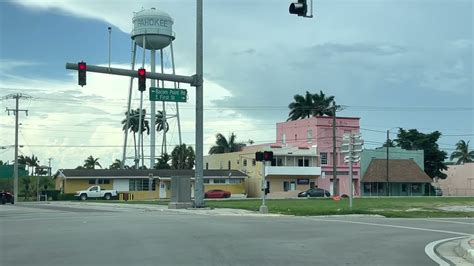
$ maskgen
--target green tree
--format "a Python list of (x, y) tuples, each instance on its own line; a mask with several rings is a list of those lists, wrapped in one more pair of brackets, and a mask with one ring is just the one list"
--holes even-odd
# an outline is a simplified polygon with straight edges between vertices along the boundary
[(169, 162), (171, 158), (170, 157), (167, 153), (165, 153), (157, 159), (157, 163), (154, 166), (155, 169), (171, 169), (171, 167), (168, 162)]
[(461, 140), (457, 142), (456, 147), (456, 151), (452, 152), (452, 153), (450, 157), (451, 162), (454, 158), (456, 160), (456, 164), (462, 164), (474, 161), (474, 151), (469, 151), (469, 142), (471, 141), (466, 142), (463, 140)]
[(39, 162), (40, 162), (38, 158), (37, 158), (33, 153), (31, 157), (26, 156), (26, 163), (31, 171), (31, 175), (34, 175), (35, 171), (35, 169), (39, 166)]
[(165, 121), (164, 116), (162, 111), (157, 111), (156, 116), (156, 131), (159, 132), (164, 131), (166, 134), (169, 130), (169, 125), (167, 121)]
[(171, 154), (172, 162), (171, 168), (174, 169), (191, 169), (194, 167), (195, 161), (195, 154), (193, 148), (189, 146), (186, 146), (186, 144), (182, 144), (180, 145), (176, 145)]
[(424, 151), (424, 169), (427, 175), (433, 178), (437, 178), (444, 179), (448, 176), (440, 171), (447, 170), (447, 166), (445, 165), (444, 161), (447, 157), (447, 153), (439, 149), (437, 142), (441, 135), (440, 131), (435, 131), (431, 133), (427, 134), (422, 133), (415, 129), (405, 130), (399, 128), (398, 137), (395, 141), (397, 145), (403, 149), (410, 150), (420, 150), (420, 149)]
[(294, 102), (290, 103), (288, 107), (290, 110), (289, 117), (286, 121), (308, 118), (312, 116), (320, 116), (327, 115), (332, 116), (332, 111), (331, 104), (334, 100), (334, 96), (325, 97), (327, 96), (321, 91), (315, 94), (312, 94), (307, 90), (304, 96), (298, 94), (294, 95)]
[(115, 159), (115, 160), (109, 167), (109, 169), (120, 169), (121, 167), (121, 162), (122, 164), (121, 160), (117, 159)]
[(236, 140), (237, 136), (233, 133), (232, 132), (228, 139), (224, 138), (226, 137), (220, 133), (219, 133), (217, 134), (216, 135), (216, 145), (212, 146), (209, 151), (209, 154), (216, 154), (234, 152), (241, 151), (243, 147), (247, 146), (246, 145), (245, 143), (240, 142), (236, 142)]
[(333, 114), (333, 110), (330, 105), (334, 102), (334, 96), (325, 97), (327, 96), (321, 91), (318, 95), (317, 93), (312, 95), (313, 103), (312, 116), (325, 116), (323, 115), (332, 116)]
[(28, 177), (23, 177), (21, 180), (23, 184), (23, 188), (22, 191), (24, 195), (24, 199), (27, 200), (28, 200), (32, 193), (33, 193), (33, 189), (31, 185), (31, 178), (27, 176)]
[(99, 162), (98, 163), (99, 158), (94, 158), (91, 154), (84, 162), (83, 168), (84, 167), (86, 169), (95, 169), (95, 166), (99, 166), (101, 169), (102, 167)]

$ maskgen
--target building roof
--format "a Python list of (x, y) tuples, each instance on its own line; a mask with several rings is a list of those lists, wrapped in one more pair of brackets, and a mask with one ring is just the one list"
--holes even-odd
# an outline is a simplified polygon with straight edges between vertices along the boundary
[[(433, 181), (413, 160), (409, 159), (389, 159), (389, 176), (388, 181), (394, 183), (429, 183)], [(373, 182), (387, 182), (387, 163), (386, 159), (373, 159), (370, 163), (367, 170), (364, 175), (361, 181), (366, 183)]]
[[(184, 176), (194, 177), (195, 173), (196, 172), (192, 169), (135, 169), (62, 169), (57, 172), (55, 176), (61, 175), (67, 177), (98, 177), (96, 176), (105, 177), (148, 177), (151, 173), (155, 177), (161, 177)], [(204, 177), (213, 176), (223, 176), (242, 177), (246, 177), (247, 175), (237, 170), (204, 170)]]

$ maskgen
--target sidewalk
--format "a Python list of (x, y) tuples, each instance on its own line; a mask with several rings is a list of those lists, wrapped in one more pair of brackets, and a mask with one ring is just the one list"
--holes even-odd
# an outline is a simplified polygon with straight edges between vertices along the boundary
[(435, 247), (435, 251), (438, 256), (442, 259), (447, 262), (446, 265), (474, 265), (474, 235), (468, 237), (446, 241), (439, 244)]

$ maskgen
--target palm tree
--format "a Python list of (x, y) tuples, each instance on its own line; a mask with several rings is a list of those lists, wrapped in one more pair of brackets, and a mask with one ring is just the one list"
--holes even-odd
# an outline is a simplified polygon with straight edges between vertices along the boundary
[(157, 111), (156, 116), (156, 131), (159, 132), (163, 131), (166, 133), (167, 133), (169, 129), (169, 125), (167, 121), (165, 121), (164, 116), (162, 111)]
[(115, 160), (109, 167), (109, 169), (119, 169), (121, 168), (121, 164), (122, 164), (121, 160), (117, 159), (115, 159)]
[(87, 169), (95, 169), (95, 166), (99, 166), (101, 169), (102, 167), (99, 162), (98, 163), (99, 158), (94, 158), (91, 154), (84, 162), (84, 163), (83, 167)]
[(332, 110), (330, 106), (334, 100), (334, 96), (325, 97), (327, 96), (321, 91), (317, 94), (312, 94), (307, 90), (304, 96), (298, 94), (294, 95), (294, 102), (290, 103), (288, 107), (290, 110), (289, 117), (286, 121), (308, 118), (312, 116), (321, 116), (325, 115), (332, 116)]
[(469, 151), (469, 140), (467, 143), (463, 140), (460, 140), (456, 145), (456, 151), (453, 152), (450, 157), (450, 160), (456, 159), (457, 160), (456, 164), (463, 164), (465, 163), (474, 161), (474, 151)]
[(169, 162), (171, 158), (170, 157), (167, 153), (165, 153), (157, 159), (157, 163), (154, 165), (154, 169), (171, 169), (171, 166), (167, 163)]
[(193, 148), (189, 146), (189, 148), (186, 144), (182, 144), (180, 145), (176, 145), (171, 154), (172, 162), (172, 166), (171, 164), (172, 169), (191, 169), (194, 167), (195, 159), (195, 154)]
[(313, 103), (312, 115), (315, 116), (322, 116), (326, 115), (328, 116), (332, 116), (333, 114), (332, 108), (330, 108), (331, 105), (334, 100), (335, 97), (333, 96), (326, 97), (324, 93), (321, 90), (319, 94), (316, 94), (318, 93), (312, 95)]
[(27, 156), (19, 155), (17, 159), (17, 161), (19, 165), (28, 166), (28, 173), (29, 171), (29, 167), (27, 163), (28, 159), (27, 159), (28, 157)]
[(313, 99), (312, 94), (308, 91), (306, 91), (306, 95), (304, 96), (298, 94), (294, 95), (294, 102), (290, 103), (288, 107), (289, 107), (290, 111), (288, 120), (286, 121), (293, 120), (297, 120), (301, 118), (303, 119), (305, 118), (309, 118), (312, 114), (313, 103)]
[[(139, 129), (140, 109), (135, 109), (137, 110), (130, 110), (130, 112), (129, 113), (125, 112), (125, 116), (126, 116), (124, 120), (122, 120), (123, 128), (124, 131), (127, 130), (127, 116), (129, 116), (129, 121), (128, 130), (133, 133), (134, 144), (135, 158), (137, 158), (137, 148), (136, 133), (138, 133)], [(142, 109), (142, 130), (141, 135), (145, 131), (147, 131), (148, 136), (149, 135), (150, 129), (149, 125), (149, 121), (145, 119), (146, 111), (146, 109)], [(143, 153), (143, 137), (142, 139), (142, 143), (140, 143), (142, 147), (142, 155)]]
[(246, 144), (241, 142), (236, 142), (236, 140), (237, 136), (233, 133), (232, 132), (228, 140), (220, 133), (219, 133), (217, 134), (216, 135), (216, 145), (212, 146), (209, 151), (209, 154), (214, 154), (225, 153), (241, 151), (244, 146), (246, 146)]
[(28, 166), (30, 170), (31, 167), (31, 175), (34, 175), (35, 169), (35, 168), (39, 166), (39, 161), (37, 157), (36, 157), (33, 153), (31, 157), (26, 156), (25, 159), (26, 159), (26, 163)]

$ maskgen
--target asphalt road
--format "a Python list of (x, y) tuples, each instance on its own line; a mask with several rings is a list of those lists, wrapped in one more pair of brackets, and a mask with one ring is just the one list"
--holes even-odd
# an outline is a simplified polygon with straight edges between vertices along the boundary
[(474, 233), (474, 219), (389, 219), (378, 217), (308, 217), (237, 215), (214, 215), (212, 211), (201, 212), (197, 211), (178, 212), (161, 209), (141, 209), (131, 206), (120, 208), (109, 205), (93, 206), (81, 204), (51, 205), (18, 204), (0, 206), (0, 265), (165, 265), (352, 265), (437, 265), (424, 252), (425, 246), (432, 241)]

